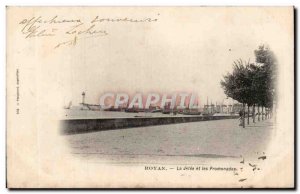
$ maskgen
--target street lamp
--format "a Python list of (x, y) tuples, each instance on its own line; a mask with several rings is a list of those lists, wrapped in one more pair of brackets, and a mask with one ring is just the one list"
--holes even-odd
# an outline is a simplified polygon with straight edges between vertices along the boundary
[(82, 92), (82, 104), (86, 103), (84, 102), (85, 100), (85, 92)]

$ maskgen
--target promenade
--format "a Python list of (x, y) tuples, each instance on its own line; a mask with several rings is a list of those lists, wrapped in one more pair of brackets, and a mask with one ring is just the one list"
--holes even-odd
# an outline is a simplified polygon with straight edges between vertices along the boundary
[(272, 119), (265, 120), (255, 123), (251, 123), (244, 128), (240, 127), (238, 119), (229, 119), (227, 120), (205, 121), (199, 122), (175, 124), (111, 130), (65, 136), (70, 146), (72, 155), (94, 161), (102, 162), (105, 161), (113, 161), (117, 163), (144, 162), (160, 162), (175, 161), (193, 162), (197, 161), (202, 162), (213, 159), (249, 157), (254, 157), (266, 151), (268, 144), (272, 137), (272, 134), (275, 130)]

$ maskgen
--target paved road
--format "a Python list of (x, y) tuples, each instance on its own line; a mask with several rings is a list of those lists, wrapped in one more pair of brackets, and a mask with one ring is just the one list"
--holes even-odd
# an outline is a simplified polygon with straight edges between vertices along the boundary
[(105, 160), (128, 163), (135, 162), (159, 162), (176, 161), (179, 163), (184, 161), (184, 163), (197, 161), (201, 163), (210, 160), (216, 160), (224, 158), (240, 158), (241, 154), (244, 157), (252, 157), (265, 151), (275, 129), (271, 120), (267, 120), (251, 124), (244, 129), (238, 125), (238, 119), (231, 119), (227, 120), (209, 121), (155, 126), (115, 130), (65, 136), (70, 144), (71, 149), (71, 153), (77, 156), (91, 160), (100, 162)]

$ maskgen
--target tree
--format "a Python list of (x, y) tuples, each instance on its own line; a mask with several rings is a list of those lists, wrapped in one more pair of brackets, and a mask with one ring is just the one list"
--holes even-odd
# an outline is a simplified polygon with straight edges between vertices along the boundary
[(256, 65), (252, 63), (253, 64), (249, 64), (248, 62), (247, 66), (248, 76), (250, 85), (248, 89), (249, 89), (249, 95), (247, 100), (248, 110), (248, 125), (249, 123), (249, 114), (250, 112), (249, 107), (252, 106), (252, 110), (253, 124), (255, 121), (255, 109), (258, 97), (257, 94), (257, 88), (261, 87), (260, 86), (260, 81), (259, 83), (260, 77), (260, 68)]
[(274, 101), (276, 97), (276, 93), (277, 71), (277, 60), (273, 51), (271, 51), (269, 47), (264, 45), (260, 45), (258, 49), (254, 51), (255, 57), (256, 57), (256, 61), (260, 66), (260, 73), (261, 77), (260, 82), (261, 82), (261, 86), (262, 87), (258, 88), (260, 94), (258, 99), (259, 103), (262, 107), (266, 107), (272, 110), (273, 110), (273, 107)]
[[(224, 93), (229, 97), (243, 104), (243, 118), (242, 124), (243, 122), (243, 127), (245, 127), (245, 104), (249, 105), (252, 100), (252, 96), (251, 98), (252, 93), (251, 89), (252, 85), (251, 75), (249, 72), (248, 68), (249, 62), (248, 63), (244, 62), (240, 59), (234, 62), (233, 74), (228, 73), (228, 74), (224, 76), (224, 80), (221, 80), (221, 85), (224, 90)], [(249, 111), (248, 114), (249, 116)]]
[[(248, 125), (249, 123), (249, 107), (252, 106), (253, 108), (253, 122), (255, 122), (255, 107), (258, 106), (258, 111), (260, 114), (260, 106), (263, 112), (264, 107), (269, 109), (267, 111), (272, 110), (274, 102), (274, 98), (276, 98), (276, 89), (275, 85), (277, 77), (276, 76), (277, 61), (275, 55), (269, 48), (262, 45), (256, 50), (254, 52), (256, 59), (256, 64), (245, 62), (240, 59), (234, 62), (233, 67), (233, 72), (225, 75), (221, 81), (221, 86), (224, 90), (224, 92), (227, 96), (232, 98), (243, 104), (243, 127), (245, 127), (245, 103), (248, 107)], [(257, 119), (260, 120), (260, 115)]]
[(250, 90), (251, 96), (249, 96), (248, 102), (251, 107), (252, 105), (253, 110), (252, 111), (253, 122), (255, 122), (255, 117), (256, 113), (255, 112), (255, 108), (260, 106), (263, 104), (262, 100), (264, 95), (265, 87), (265, 80), (264, 82), (265, 76), (261, 67), (256, 64), (249, 64), (247, 67), (249, 74), (249, 78), (251, 81), (251, 87), (249, 88)]

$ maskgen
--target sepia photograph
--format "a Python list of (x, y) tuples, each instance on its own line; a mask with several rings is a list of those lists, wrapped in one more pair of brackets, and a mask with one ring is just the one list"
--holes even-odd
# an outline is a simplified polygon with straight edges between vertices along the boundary
[(6, 144), (7, 148), (7, 188), (196, 188), (205, 189), (294, 188), (295, 151), (294, 78), (294, 7), (227, 6), (215, 7), (188, 6), (184, 7), (153, 7), (131, 6), (100, 7), (76, 6), (38, 7), (6, 6), (6, 48), (7, 62), (6, 66), (7, 114)]

